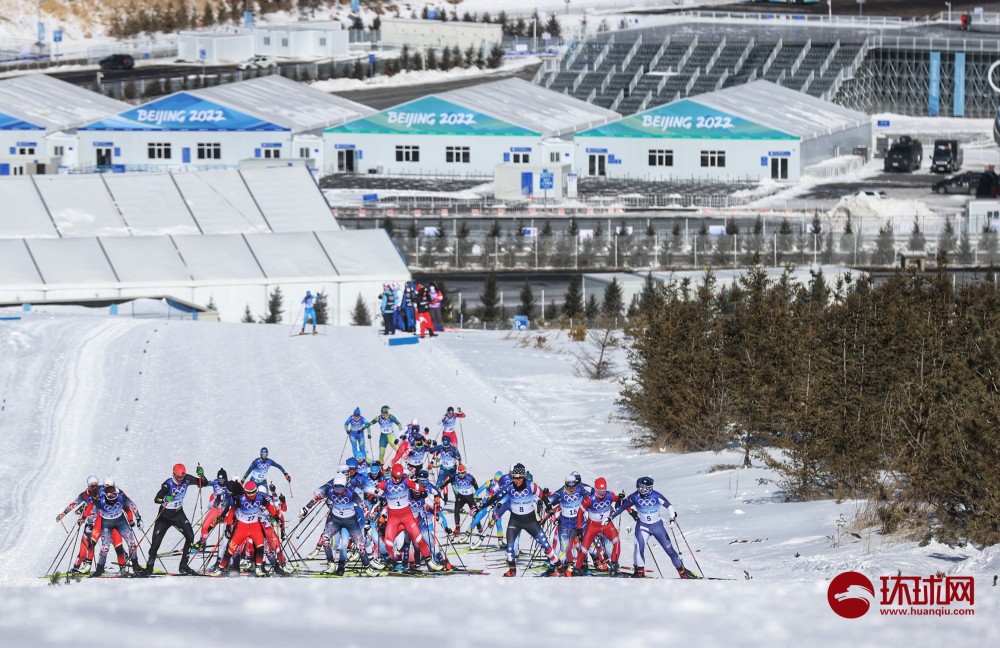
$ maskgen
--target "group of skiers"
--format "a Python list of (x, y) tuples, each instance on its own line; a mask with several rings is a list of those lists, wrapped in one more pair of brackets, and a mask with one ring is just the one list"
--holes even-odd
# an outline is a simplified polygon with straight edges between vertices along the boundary
[[(614, 493), (603, 476), (586, 485), (577, 471), (570, 473), (555, 491), (537, 486), (523, 464), (517, 463), (480, 484), (463, 463), (456, 426), (465, 415), (460, 408), (449, 407), (440, 421), (440, 439), (432, 440), (430, 429), (413, 419), (405, 428), (384, 404), (378, 417), (368, 422), (357, 407), (343, 424), (352, 452), (333, 477), (318, 487), (299, 513), (299, 525), (316, 525), (323, 530), (309, 560), (325, 553), (328, 574), (343, 575), (351, 553), (361, 562), (361, 574), (375, 575), (385, 568), (403, 571), (455, 569), (447, 557), (447, 546), (464, 541), (477, 548), (495, 527), (499, 543), (504, 546), (508, 577), (516, 574), (521, 532), (526, 531), (546, 557), (546, 576), (576, 576), (590, 574), (589, 566), (619, 576), (620, 538), (613, 519), (628, 511), (636, 521), (633, 577), (645, 576), (645, 549), (651, 537), (664, 548), (682, 578), (698, 577), (684, 566), (665, 530), (678, 516), (668, 500), (653, 488), (652, 477), (639, 477), (633, 494)], [(95, 577), (104, 574), (108, 550), (114, 545), (120, 566), (126, 565), (126, 552), (135, 575), (151, 575), (164, 534), (173, 526), (184, 536), (179, 573), (195, 574), (188, 561), (198, 550), (206, 550), (213, 528), (223, 529), (213, 551), (217, 560), (208, 573), (224, 574), (232, 564), (245, 560), (256, 575), (264, 575), (265, 557), (275, 574), (286, 575), (295, 568), (286, 555), (297, 551), (285, 543), (286, 497), (267, 481), (271, 469), (277, 469), (291, 486), (291, 476), (263, 447), (240, 480), (231, 480), (221, 467), (214, 480), (208, 480), (200, 464), (193, 476), (177, 463), (152, 500), (160, 507), (154, 520), (147, 564), (139, 565), (134, 526), (143, 529), (138, 507), (108, 476), (102, 484), (95, 475), (88, 478), (87, 488), (57, 516), (57, 521), (74, 511), (84, 529), (73, 571), (87, 571), (96, 554)], [(182, 506), (191, 487), (213, 489), (201, 522), (198, 541)], [(372, 426), (380, 430), (378, 459), (369, 450)], [(442, 507), (454, 498), (453, 527)], [(383, 465), (388, 447), (394, 448), (390, 460)], [(509, 514), (504, 537), (503, 515)], [(438, 523), (445, 533), (439, 541)]]
[(398, 282), (384, 283), (382, 292), (378, 295), (384, 327), (383, 334), (392, 336), (398, 331), (412, 333), (422, 338), (428, 335), (435, 337), (436, 333), (444, 330), (441, 310), (444, 294), (437, 289), (435, 282), (424, 285), (413, 282), (407, 282), (402, 286)]

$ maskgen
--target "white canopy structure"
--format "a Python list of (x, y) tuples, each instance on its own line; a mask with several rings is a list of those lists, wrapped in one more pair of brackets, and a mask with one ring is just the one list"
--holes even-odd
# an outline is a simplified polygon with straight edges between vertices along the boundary
[(0, 303), (19, 303), (168, 296), (202, 305), (214, 302), (223, 321), (239, 321), (248, 307), (255, 316), (265, 314), (269, 296), (279, 286), (285, 296), (285, 322), (296, 317), (297, 305), (306, 290), (326, 294), (330, 324), (347, 324), (359, 294), (372, 305), (384, 282), (409, 280), (405, 262), (384, 230), (341, 230), (308, 170), (299, 166), (210, 172), (169, 174), (12, 177), (0, 180), (5, 209), (0, 210)]

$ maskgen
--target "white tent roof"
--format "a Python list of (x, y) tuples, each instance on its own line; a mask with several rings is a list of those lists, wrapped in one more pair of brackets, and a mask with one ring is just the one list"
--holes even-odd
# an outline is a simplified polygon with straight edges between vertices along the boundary
[(63, 285), (67, 284), (82, 285), (104, 285), (116, 283), (118, 279), (97, 238), (68, 238), (64, 239), (34, 239), (26, 241), (32, 256), (46, 285)]
[(339, 226), (309, 170), (301, 166), (161, 174), (93, 174), (28, 176), (0, 178), (0, 194), (5, 208), (0, 211), (0, 238), (41, 237), (144, 236), (161, 234), (212, 234), (338, 230)]
[(131, 105), (82, 88), (73, 84), (42, 74), (29, 74), (0, 80), (0, 112), (43, 128), (48, 132), (63, 130), (71, 130), (88, 123), (129, 110)]
[(759, 80), (750, 83), (691, 97), (688, 100), (716, 109), (744, 117), (749, 120), (806, 139), (831, 132), (835, 132), (872, 123), (868, 115), (823, 100), (764, 80)]
[(21, 239), (0, 240), (0, 285), (38, 285), (42, 283), (42, 279), (38, 272), (32, 259), (25, 240)]
[(594, 127), (620, 119), (620, 114), (583, 101), (563, 93), (559, 93), (518, 78), (509, 78), (504, 80), (456, 89), (434, 95), (439, 98), (463, 105), (542, 134), (546, 138)]
[(232, 108), (260, 118), (271, 123), (288, 128), (294, 133), (317, 131), (375, 113), (375, 109), (313, 88), (309, 85), (293, 81), (276, 74), (253, 79), (185, 92)]
[(112, 237), (100, 239), (108, 260), (121, 283), (166, 283), (189, 282), (193, 278), (170, 237), (164, 236), (144, 236), (142, 237)]

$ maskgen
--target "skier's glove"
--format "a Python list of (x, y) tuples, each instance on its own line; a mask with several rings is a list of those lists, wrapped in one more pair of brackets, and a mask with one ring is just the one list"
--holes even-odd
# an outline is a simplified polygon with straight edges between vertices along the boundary
[(285, 496), (282, 494), (280, 494), (278, 499), (281, 504), (285, 504), (286, 500)]
[(142, 520), (141, 516), (137, 515), (136, 514), (135, 520), (136, 524), (139, 529), (143, 528)]
[(370, 431), (367, 435), (367, 439), (370, 440), (371, 440), (371, 436)]
[(284, 475), (286, 479), (286, 481), (290, 483), (291, 482), (291, 478), (290, 474), (286, 473)]
[(199, 466), (196, 469), (196, 474), (199, 478), (203, 478), (205, 474), (204, 471), (203, 467)]
[(618, 494), (618, 498), (621, 499), (625, 499), (626, 495), (624, 490), (621, 490)]
[(228, 525), (227, 525), (224, 533), (227, 538), (231, 538), (233, 534), (233, 527)]
[(56, 516), (56, 521), (59, 522), (65, 517), (65, 513), (61, 513)]
[(634, 510), (630, 509), (628, 512), (629, 514), (633, 519), (634, 520), (638, 521), (638, 513)]
[(299, 517), (300, 520), (304, 519), (310, 510), (306, 507), (303, 507), (300, 512)]
[(162, 502), (167, 503), (171, 502), (175, 499), (173, 495), (168, 495), (164, 496)]

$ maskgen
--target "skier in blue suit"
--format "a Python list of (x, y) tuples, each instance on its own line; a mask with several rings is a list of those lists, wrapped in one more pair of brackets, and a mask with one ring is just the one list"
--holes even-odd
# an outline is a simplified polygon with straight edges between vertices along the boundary
[(633, 577), (640, 578), (645, 575), (645, 548), (649, 538), (654, 537), (666, 552), (682, 579), (699, 578), (696, 574), (686, 568), (667, 536), (666, 529), (660, 513), (660, 508), (666, 508), (668, 520), (671, 524), (677, 518), (677, 514), (668, 500), (661, 494), (653, 489), (654, 479), (647, 476), (638, 479), (636, 483), (637, 490), (632, 494), (624, 498), (611, 515), (612, 520), (623, 512), (634, 507), (636, 520), (634, 554), (634, 570)]

